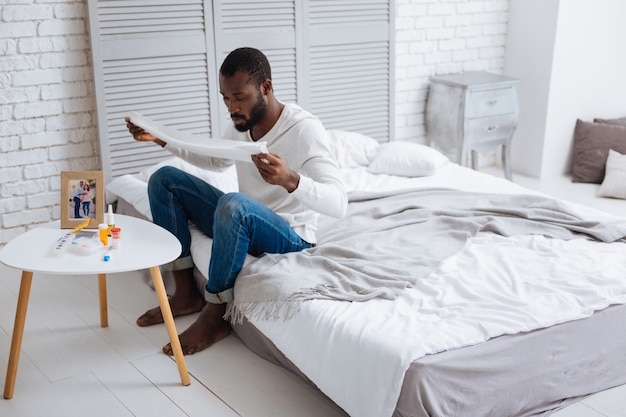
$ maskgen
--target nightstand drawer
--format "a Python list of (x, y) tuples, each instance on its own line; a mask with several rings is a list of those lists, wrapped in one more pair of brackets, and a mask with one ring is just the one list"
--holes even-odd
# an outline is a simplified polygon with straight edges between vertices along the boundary
[(511, 137), (516, 127), (517, 114), (509, 114), (500, 116), (479, 118), (469, 119), (467, 122), (467, 129), (465, 133), (468, 144), (492, 141), (493, 140)]
[(466, 116), (470, 118), (487, 116), (501, 114), (516, 113), (517, 99), (515, 90), (510, 86), (504, 88), (470, 91), (468, 101), (466, 104)]

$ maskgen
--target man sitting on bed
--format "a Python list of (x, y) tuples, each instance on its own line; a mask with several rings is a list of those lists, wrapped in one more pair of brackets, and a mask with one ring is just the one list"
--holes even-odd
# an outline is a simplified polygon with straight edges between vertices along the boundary
[[(225, 138), (240, 141), (265, 141), (269, 152), (251, 156), (251, 162), (235, 162), (240, 192), (226, 194), (200, 179), (173, 167), (162, 167), (150, 177), (148, 185), (149, 201), (154, 222), (176, 235), (182, 245), (182, 254), (173, 264), (176, 289), (170, 300), (173, 315), (178, 316), (202, 311), (196, 321), (179, 336), (184, 354), (192, 354), (210, 346), (228, 335), (231, 327), (224, 318), (227, 303), (232, 300), (234, 283), (248, 253), (255, 256), (265, 253), (282, 253), (298, 251), (315, 246), (318, 214), (340, 218), (346, 211), (347, 199), (324, 127), (317, 118), (296, 105), (281, 103), (274, 95), (269, 62), (263, 53), (253, 48), (241, 48), (231, 52), (221, 65), (219, 78), (220, 92), (234, 124), (226, 133)], [(191, 241), (188, 220), (213, 239), (206, 294), (202, 294), (195, 285), (190, 248)], [(192, 164), (209, 169), (224, 169), (234, 162), (191, 153), (167, 143), (127, 121), (127, 126), (137, 141), (152, 141)], [(155, 307), (138, 318), (137, 325), (146, 326), (164, 322), (159, 308)], [(169, 355), (173, 354), (169, 343), (162, 350)]]

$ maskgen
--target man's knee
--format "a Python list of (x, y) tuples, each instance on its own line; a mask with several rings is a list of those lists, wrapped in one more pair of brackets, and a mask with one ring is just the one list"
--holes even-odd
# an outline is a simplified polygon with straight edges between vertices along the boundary
[(169, 166), (163, 166), (157, 170), (149, 177), (148, 182), (148, 192), (153, 191), (162, 187), (166, 187), (173, 182), (176, 182), (176, 178), (179, 176), (182, 171), (175, 167)]
[(220, 197), (216, 208), (215, 217), (217, 221), (225, 221), (229, 220), (234, 221), (239, 221), (245, 216), (250, 199), (241, 193), (231, 192)]
[(158, 169), (149, 177), (148, 184), (152, 183), (161, 182), (165, 181), (170, 178), (176, 177), (178, 172), (181, 171), (177, 168), (172, 166), (163, 166)]

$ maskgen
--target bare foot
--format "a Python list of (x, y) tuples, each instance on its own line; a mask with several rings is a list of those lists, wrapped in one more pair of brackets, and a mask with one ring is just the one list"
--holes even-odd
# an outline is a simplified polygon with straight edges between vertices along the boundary
[[(183, 316), (201, 311), (206, 303), (206, 301), (202, 298), (198, 298), (191, 300), (186, 299), (178, 301), (178, 297), (174, 296), (168, 299), (169, 301), (173, 317)], [(142, 327), (148, 326), (156, 324), (165, 323), (159, 306), (147, 311), (137, 319), (137, 324)]]
[[(223, 317), (226, 308), (226, 304), (215, 304), (207, 303), (202, 312), (197, 319), (189, 328), (179, 335), (182, 351), (184, 355), (189, 355), (205, 349), (228, 336), (230, 332), (230, 325)], [(173, 355), (173, 351), (170, 343), (163, 347), (163, 352), (169, 355)]]

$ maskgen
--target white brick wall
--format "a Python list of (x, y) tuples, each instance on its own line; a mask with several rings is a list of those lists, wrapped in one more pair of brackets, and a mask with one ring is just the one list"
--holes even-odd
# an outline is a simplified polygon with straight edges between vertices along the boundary
[(396, 0), (396, 104), (395, 113), (396, 139), (425, 142), (424, 114), (427, 100), (430, 76), (473, 70), (484, 70), (500, 74), (503, 68), (509, 5), (509, 0)]
[(36, 224), (58, 219), (60, 210), (60, 172), (64, 170), (99, 170), (97, 149), (92, 78), (86, 16), (86, 3), (82, 0), (4, 0), (0, 10), (0, 246)]
[[(85, 0), (3, 0), (0, 10), (0, 246), (34, 225), (60, 218), (60, 172), (66, 170), (100, 170), (95, 122), (92, 76)], [(424, 113), (428, 90), (428, 76), (470, 70), (487, 70), (498, 73), (502, 71), (509, 4), (509, 0), (396, 0), (396, 139), (425, 142)]]

